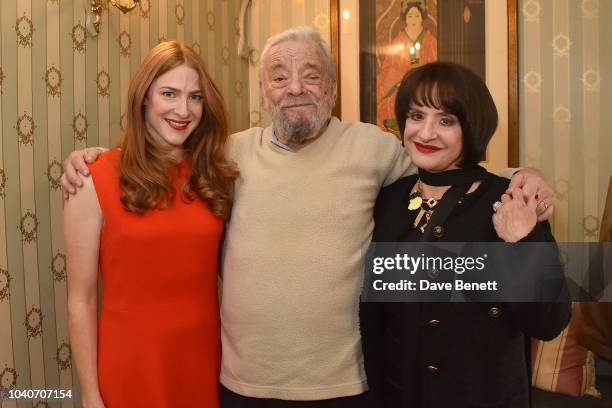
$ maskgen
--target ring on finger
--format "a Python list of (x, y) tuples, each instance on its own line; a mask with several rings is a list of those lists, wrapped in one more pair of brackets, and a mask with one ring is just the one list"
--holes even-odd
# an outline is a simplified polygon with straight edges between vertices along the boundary
[(539, 208), (541, 204), (542, 204), (544, 208), (543, 211), (546, 211), (548, 207), (548, 205), (545, 200), (540, 201), (537, 205), (537, 208)]
[(502, 202), (498, 201), (497, 201), (493, 203), (492, 207), (494, 212), (496, 212), (503, 204)]

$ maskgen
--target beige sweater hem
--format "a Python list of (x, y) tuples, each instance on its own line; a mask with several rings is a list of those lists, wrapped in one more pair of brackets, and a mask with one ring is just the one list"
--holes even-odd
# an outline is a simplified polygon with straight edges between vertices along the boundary
[(340, 384), (327, 387), (311, 388), (289, 388), (244, 384), (230, 379), (225, 376), (221, 375), (220, 380), (223, 386), (235, 393), (247, 397), (267, 399), (276, 399), (296, 401), (310, 401), (331, 399), (358, 395), (364, 393), (368, 389), (366, 379), (356, 383)]

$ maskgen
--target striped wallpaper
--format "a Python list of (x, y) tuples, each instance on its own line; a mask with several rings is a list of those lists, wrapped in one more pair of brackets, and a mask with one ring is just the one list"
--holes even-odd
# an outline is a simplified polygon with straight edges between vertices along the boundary
[[(73, 369), (67, 327), (66, 272), (61, 230), (62, 198), (58, 183), (61, 172), (61, 161), (73, 149), (88, 146), (110, 146), (117, 141), (125, 108), (125, 96), (130, 78), (150, 48), (163, 39), (178, 39), (195, 48), (207, 62), (212, 75), (226, 97), (233, 132), (248, 127), (248, 62), (236, 55), (240, 1), (233, 0), (141, 0), (139, 7), (126, 16), (104, 0), (100, 34), (93, 39), (86, 35), (83, 0), (3, 0), (0, 4), (0, 334), (0, 391), (10, 388), (76, 388), (76, 373)], [(0, 401), (0, 407), (76, 407), (76, 401), (21, 401)]]
[(554, 232), (558, 241), (597, 241), (609, 179), (612, 172), (612, 116), (604, 110), (612, 104), (612, 2), (607, 0), (521, 0), (519, 4), (520, 118), (520, 164), (541, 167), (556, 190), (558, 201), (553, 221)]

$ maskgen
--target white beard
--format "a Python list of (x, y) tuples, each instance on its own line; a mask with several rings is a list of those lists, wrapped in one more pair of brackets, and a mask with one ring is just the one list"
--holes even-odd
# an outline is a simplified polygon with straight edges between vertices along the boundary
[[(331, 116), (332, 106), (332, 98), (328, 92), (321, 100), (316, 100), (311, 96), (306, 95), (294, 97), (287, 97), (277, 105), (273, 105), (266, 100), (264, 104), (271, 116), (274, 130), (277, 135), (281, 135), (286, 141), (297, 144), (303, 144), (309, 139), (318, 135), (320, 131), (327, 122)], [(311, 118), (303, 117), (293, 121), (288, 118), (283, 109), (285, 107), (301, 104), (310, 103), (316, 106), (316, 110), (314, 114)]]

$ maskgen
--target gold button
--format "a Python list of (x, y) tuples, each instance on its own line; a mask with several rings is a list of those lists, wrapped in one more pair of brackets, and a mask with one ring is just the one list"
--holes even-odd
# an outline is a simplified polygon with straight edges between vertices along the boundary
[(443, 227), (438, 225), (439, 226), (435, 226), (432, 231), (434, 237), (439, 238), (441, 238), (444, 234), (444, 229)]
[(436, 373), (440, 370), (436, 367), (434, 366), (429, 365), (431, 366), (427, 366), (427, 370), (431, 373)]
[(489, 313), (491, 317), (497, 318), (501, 316), (502, 312), (500, 308), (494, 307), (493, 307), (489, 309)]
[(436, 279), (438, 278), (440, 273), (439, 270), (438, 270), (434, 268), (428, 272), (428, 276), (432, 279)]
[(435, 319), (430, 320), (427, 324), (431, 327), (435, 327), (439, 325), (440, 321)]

